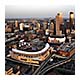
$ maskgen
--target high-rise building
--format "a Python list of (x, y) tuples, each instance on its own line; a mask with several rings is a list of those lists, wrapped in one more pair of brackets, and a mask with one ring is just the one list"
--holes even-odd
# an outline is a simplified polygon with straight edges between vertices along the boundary
[(63, 22), (60, 26), (60, 34), (62, 34), (60, 35), (65, 34), (65, 27)]
[(74, 12), (70, 12), (69, 18), (70, 16), (70, 21), (73, 25), (74, 23)]
[(20, 23), (20, 30), (23, 31), (24, 25), (24, 23)]
[(70, 12), (69, 17), (70, 26), (71, 32), (73, 28), (74, 30), (74, 12)]
[(18, 22), (19, 21), (15, 20), (15, 27), (18, 28)]
[(36, 25), (38, 30), (39, 28), (40, 30), (40, 23), (38, 21)]
[(50, 29), (50, 34), (53, 35), (54, 35), (54, 23), (52, 21), (50, 24), (49, 31)]
[(66, 34), (70, 34), (70, 29), (69, 20), (67, 20), (66, 23)]
[(47, 21), (44, 21), (43, 23), (44, 31), (47, 27)]
[(50, 25), (50, 30), (54, 30), (54, 23), (52, 21)]
[(56, 17), (56, 35), (60, 35), (61, 31), (60, 30), (60, 26), (63, 22), (63, 18), (62, 13), (58, 13)]

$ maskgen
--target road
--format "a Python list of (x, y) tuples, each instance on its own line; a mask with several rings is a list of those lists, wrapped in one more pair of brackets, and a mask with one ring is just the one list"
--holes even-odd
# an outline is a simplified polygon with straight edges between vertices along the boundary
[(48, 63), (50, 59), (53, 54), (51, 53), (45, 61), (43, 62), (42, 63), (33, 74), (34, 75), (35, 75), (44, 68), (47, 63)]
[(53, 64), (46, 67), (41, 71), (40, 71), (35, 75), (41, 75), (45, 74), (45, 73), (53, 68), (55, 68), (66, 63), (70, 62), (73, 55), (72, 56), (64, 60), (60, 61), (56, 63), (53, 63)]

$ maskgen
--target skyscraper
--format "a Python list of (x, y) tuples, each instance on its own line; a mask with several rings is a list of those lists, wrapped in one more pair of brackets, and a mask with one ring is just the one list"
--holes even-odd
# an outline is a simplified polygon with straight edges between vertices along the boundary
[(47, 26), (47, 21), (44, 21), (43, 24), (44, 30), (46, 30)]
[(15, 20), (15, 27), (18, 28), (18, 22), (19, 21)]
[(24, 25), (24, 23), (20, 23), (19, 26), (20, 24), (20, 30), (23, 31)]
[(70, 29), (69, 20), (67, 20), (66, 23), (66, 33), (67, 35), (70, 34)]
[(60, 30), (60, 26), (63, 22), (63, 18), (62, 13), (58, 13), (56, 17), (56, 35), (60, 35), (61, 31)]
[(54, 30), (54, 23), (52, 21), (50, 25), (50, 30)]
[(73, 28), (74, 30), (74, 12), (70, 12), (69, 16), (70, 28), (71, 32)]
[(50, 35), (54, 35), (54, 23), (52, 22), (51, 21), (49, 29), (50, 31)]

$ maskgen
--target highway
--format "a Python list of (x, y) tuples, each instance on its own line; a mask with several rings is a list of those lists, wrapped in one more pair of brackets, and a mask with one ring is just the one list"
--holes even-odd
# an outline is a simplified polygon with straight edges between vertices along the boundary
[[(32, 73), (32, 71), (29, 71), (30, 73), (26, 75), (32, 74), (32, 75), (42, 75), (48, 72), (48, 71), (50, 71), (50, 70), (55, 68), (56, 69), (59, 66), (69, 62), (72, 60), (72, 57), (73, 55), (72, 56), (65, 59), (55, 63), (52, 63), (53, 64), (47, 65), (50, 60), (50, 59), (52, 56), (55, 56), (55, 54), (50, 54), (49, 57), (43, 62), (40, 65), (37, 65), (37, 64), (35, 65), (35, 64), (23, 63), (24, 62), (16, 61), (17, 60), (11, 59), (11, 58), (5, 58), (6, 60), (12, 61), (12, 62), (16, 62), (17, 64), (24, 64), (28, 66), (35, 66), (37, 67), (36, 70)], [(61, 70), (64, 70), (64, 69), (61, 69)], [(22, 74), (25, 74), (25, 73), (22, 73)], [(68, 73), (69, 71), (67, 71)], [(57, 69), (60, 70), (60, 69)], [(53, 61), (54, 62), (54, 61)], [(47, 66), (46, 66), (47, 65)], [(27, 71), (27, 70), (26, 70)], [(74, 72), (73, 72), (74, 73)]]
[(47, 63), (48, 63), (50, 59), (53, 54), (51, 53), (47, 59), (43, 62), (42, 63), (36, 70), (33, 74), (34, 75), (35, 75), (44, 68)]
[(64, 60), (60, 61), (56, 63), (53, 63), (53, 64), (46, 67), (41, 71), (40, 71), (35, 75), (42, 75), (46, 73), (48, 71), (59, 66), (64, 64), (70, 62), (73, 55), (72, 56)]

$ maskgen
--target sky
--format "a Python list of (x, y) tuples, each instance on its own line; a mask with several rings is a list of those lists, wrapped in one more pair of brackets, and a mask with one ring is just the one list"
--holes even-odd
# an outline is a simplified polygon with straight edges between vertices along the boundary
[(75, 12), (75, 8), (74, 5), (48, 5), (42, 6), (44, 5), (40, 6), (36, 5), (38, 6), (33, 6), (29, 5), (31, 6), (27, 5), (29, 6), (19, 5), (6, 5), (5, 8), (5, 18), (32, 18), (30, 17), (35, 18), (43, 18), (54, 17), (54, 19), (58, 12), (61, 12), (62, 13), (64, 18), (68, 18), (69, 17), (69, 13), (70, 11)]

